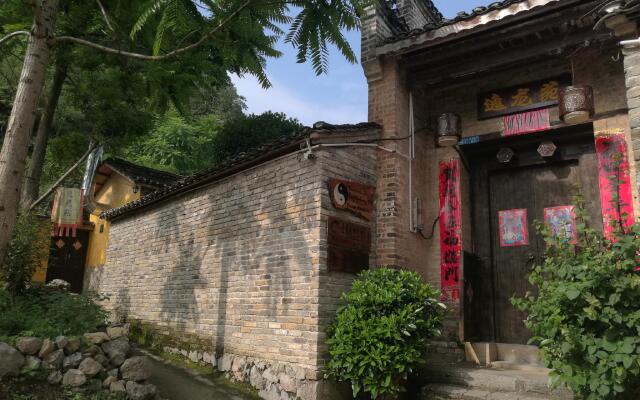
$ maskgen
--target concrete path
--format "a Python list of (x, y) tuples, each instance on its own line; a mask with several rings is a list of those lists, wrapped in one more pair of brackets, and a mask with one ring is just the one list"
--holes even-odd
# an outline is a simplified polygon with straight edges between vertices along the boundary
[(152, 376), (149, 382), (156, 385), (162, 398), (170, 400), (254, 400), (259, 399), (257, 396), (236, 388), (229, 384), (223, 376), (219, 375), (217, 376), (212, 373), (209, 375), (199, 375), (198, 373), (182, 367), (177, 366), (147, 352), (139, 349), (138, 351), (149, 357), (152, 362)]

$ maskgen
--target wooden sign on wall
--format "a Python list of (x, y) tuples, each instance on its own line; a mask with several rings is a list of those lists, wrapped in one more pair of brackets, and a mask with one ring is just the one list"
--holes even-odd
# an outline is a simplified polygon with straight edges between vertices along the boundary
[(335, 179), (329, 179), (329, 192), (331, 200), (335, 208), (349, 211), (368, 220), (373, 218), (375, 187), (373, 186), (350, 181)]
[(369, 268), (369, 255), (371, 248), (371, 229), (367, 226), (354, 223), (333, 217), (329, 217), (328, 226), (328, 257), (327, 262), (329, 271), (353, 273), (357, 273), (365, 269)]
[(560, 89), (571, 84), (571, 78), (568, 74), (558, 77), (520, 85), (504, 89), (499, 89), (489, 92), (483, 93), (478, 96), (478, 119), (485, 119), (508, 115), (555, 106), (558, 102)]

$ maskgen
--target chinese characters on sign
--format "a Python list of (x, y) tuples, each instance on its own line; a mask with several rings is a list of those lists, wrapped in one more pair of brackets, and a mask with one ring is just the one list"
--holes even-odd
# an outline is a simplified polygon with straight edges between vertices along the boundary
[(440, 211), (439, 218), (441, 263), (441, 283), (442, 299), (448, 301), (457, 301), (460, 297), (460, 274), (462, 243), (460, 197), (460, 165), (458, 160), (440, 161), (439, 176), (439, 203)]
[(574, 206), (557, 206), (557, 207), (544, 208), (544, 219), (553, 237), (557, 240), (562, 243), (577, 244), (576, 220), (574, 210)]
[(329, 179), (329, 192), (331, 200), (335, 208), (347, 210), (367, 220), (371, 220), (373, 216), (375, 190), (374, 186), (367, 185), (355, 182), (336, 179)]
[(596, 151), (598, 159), (599, 179), (605, 236), (610, 239), (614, 239), (614, 234), (621, 226), (625, 228), (633, 225), (634, 221), (633, 201), (627, 149), (624, 132), (596, 133)]
[(512, 210), (507, 210), (499, 211), (499, 227), (500, 247), (512, 247), (525, 246), (529, 245), (529, 236), (527, 218), (527, 209), (514, 209)]
[(507, 116), (503, 116), (503, 136), (511, 136), (542, 131), (550, 128), (550, 117), (548, 109), (542, 109), (540, 110), (530, 111)]
[(559, 77), (521, 85), (506, 89), (501, 89), (481, 94), (478, 99), (478, 119), (484, 119), (514, 114), (522, 112), (551, 107), (558, 104), (559, 92), (561, 88), (570, 84), (571, 80), (570, 76), (567, 75)]

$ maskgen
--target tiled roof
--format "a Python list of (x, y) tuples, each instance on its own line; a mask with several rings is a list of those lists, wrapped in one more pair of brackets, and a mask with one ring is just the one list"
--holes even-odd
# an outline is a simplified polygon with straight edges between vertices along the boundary
[(102, 163), (130, 179), (137, 184), (151, 186), (159, 188), (168, 186), (183, 178), (179, 175), (135, 164), (123, 159), (117, 158), (109, 158)]
[(183, 178), (170, 185), (160, 189), (132, 202), (126, 204), (120, 207), (104, 211), (100, 214), (101, 218), (110, 219), (123, 215), (145, 206), (168, 198), (206, 183), (211, 182), (282, 155), (290, 153), (300, 148), (301, 144), (313, 133), (320, 132), (355, 132), (382, 128), (378, 123), (367, 123), (336, 125), (326, 123), (321, 121), (316, 123), (310, 128), (305, 128), (293, 134), (282, 136), (270, 142), (247, 150), (229, 157), (213, 168), (205, 170), (195, 175)]
[(515, 4), (529, 1), (527, 0), (505, 0), (503, 1), (494, 2), (486, 6), (480, 6), (476, 7), (470, 12), (459, 12), (455, 18), (451, 19), (447, 19), (443, 18), (439, 23), (433, 23), (425, 25), (422, 29), (416, 29), (409, 31), (390, 37), (385, 40), (386, 43), (392, 43), (404, 39), (419, 35), (420, 34), (438, 29), (461, 22), (468, 21), (475, 18), (483, 16), (493, 11), (503, 10)]

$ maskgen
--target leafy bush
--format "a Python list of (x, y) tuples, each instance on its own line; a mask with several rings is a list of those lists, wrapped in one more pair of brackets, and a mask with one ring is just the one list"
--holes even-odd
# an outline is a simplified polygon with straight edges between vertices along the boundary
[(79, 295), (55, 290), (45, 287), (33, 287), (19, 296), (12, 298), (5, 292), (0, 290), (0, 336), (9, 337), (28, 335), (53, 338), (60, 335), (80, 335), (87, 332), (95, 331), (106, 323), (107, 314), (97, 302), (100, 298), (94, 294)]
[(439, 336), (441, 323), (446, 310), (446, 306), (438, 301), (439, 292), (423, 282), (416, 273), (383, 268), (370, 271), (364, 271), (354, 283), (351, 291), (342, 296), (346, 304), (338, 310), (335, 321), (331, 324), (327, 341), (331, 358), (327, 366), (327, 374), (341, 381), (347, 380), (351, 382), (354, 398), (360, 391), (369, 392), (374, 399), (382, 395), (396, 395), (404, 389), (402, 382), (417, 364), (423, 361), (427, 348), (427, 339)]
[(579, 241), (576, 246), (564, 243), (551, 236), (549, 231), (540, 227), (547, 243), (547, 249), (544, 263), (535, 267), (529, 278), (530, 282), (538, 288), (538, 295), (527, 294), (525, 298), (513, 299), (514, 305), (529, 314), (525, 325), (535, 334), (531, 341), (539, 345), (545, 365), (552, 369), (551, 376), (555, 384), (565, 383), (580, 399), (636, 399), (640, 397), (638, 390), (640, 382), (640, 275), (638, 269), (638, 256), (640, 248), (640, 227), (635, 227), (620, 235), (614, 243), (605, 240), (602, 234), (586, 227), (580, 216), (577, 229)]
[(8, 292), (12, 295), (17, 295), (23, 292), (26, 288), (40, 262), (45, 259), (49, 251), (50, 231), (50, 226), (31, 214), (27, 214), (19, 216), (12, 238), (9, 243), (8, 251), (4, 259), (0, 264), (0, 283), (4, 283)]

